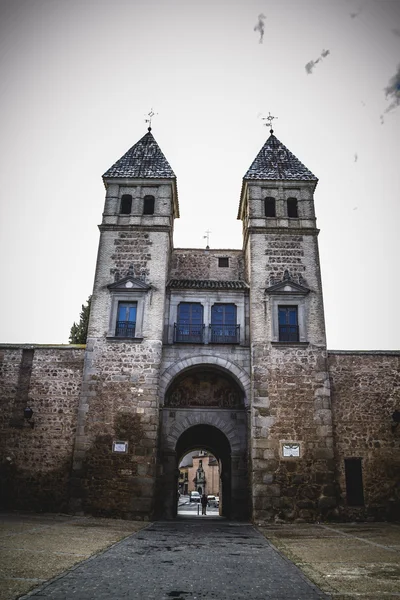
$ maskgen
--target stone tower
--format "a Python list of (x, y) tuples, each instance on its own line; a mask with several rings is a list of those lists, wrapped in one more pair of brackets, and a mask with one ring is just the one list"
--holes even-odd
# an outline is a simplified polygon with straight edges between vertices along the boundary
[(93, 292), (81, 395), (79, 404), (77, 433), (74, 453), (72, 487), (72, 508), (110, 515), (117, 514), (146, 518), (153, 513), (158, 427), (159, 423), (157, 389), (161, 359), (167, 273), (172, 244), (173, 222), (179, 213), (175, 175), (149, 129), (148, 133), (141, 139), (103, 175), (106, 192)]
[(318, 514), (327, 515), (335, 506), (331, 409), (323, 304), (314, 202), (317, 179), (273, 134), (271, 129), (271, 134), (244, 177), (238, 217), (243, 221), (244, 251), (250, 294), (250, 340), (252, 363), (251, 441), (253, 518), (262, 520), (276, 517), (314, 519)]

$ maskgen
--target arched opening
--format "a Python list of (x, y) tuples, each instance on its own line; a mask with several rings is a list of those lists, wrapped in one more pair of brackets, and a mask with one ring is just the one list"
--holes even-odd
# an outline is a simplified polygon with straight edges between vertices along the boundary
[[(221, 471), (220, 466), (220, 461), (209, 451), (199, 448), (184, 455), (178, 462), (179, 469), (178, 490), (177, 516), (194, 516), (204, 514), (215, 517), (219, 515), (223, 505), (220, 505), (220, 475)], [(207, 498), (207, 504), (203, 507), (202, 500), (204, 496)]]
[[(200, 447), (212, 455), (218, 460), (219, 464), (220, 485), (219, 485), (221, 509), (219, 513), (223, 516), (230, 518), (231, 514), (231, 498), (232, 494), (231, 485), (231, 447), (226, 435), (214, 426), (204, 425), (196, 425), (186, 430), (179, 438), (176, 445), (176, 455), (178, 464), (185, 455), (192, 450)], [(200, 484), (204, 491), (205, 486)]]
[(249, 518), (250, 510), (247, 464), (248, 460), (247, 451), (248, 414), (245, 405), (245, 394), (238, 382), (226, 369), (220, 369), (214, 365), (206, 364), (184, 369), (173, 378), (165, 392), (164, 406), (161, 412), (161, 428), (156, 515), (162, 518), (175, 518), (177, 514), (178, 495), (180, 474), (179, 467), (183, 457), (192, 451), (201, 449), (214, 456), (218, 462), (220, 481), (219, 490), (220, 514), (227, 518), (244, 520)]

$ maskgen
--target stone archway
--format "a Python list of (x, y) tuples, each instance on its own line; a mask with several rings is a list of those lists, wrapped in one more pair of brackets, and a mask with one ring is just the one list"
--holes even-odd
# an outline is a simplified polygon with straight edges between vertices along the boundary
[(221, 502), (222, 516), (231, 516), (232, 512), (232, 497), (231, 474), (231, 446), (226, 435), (214, 426), (202, 424), (203, 425), (195, 425), (183, 432), (177, 442), (176, 451), (177, 464), (179, 465), (180, 460), (189, 452), (197, 448), (201, 448), (207, 451), (217, 459), (220, 465), (220, 486), (221, 490), (220, 497)]
[(245, 406), (248, 406), (249, 401), (251, 384), (249, 374), (234, 362), (220, 356), (208, 355), (199, 355), (184, 358), (168, 367), (162, 374), (160, 378), (159, 391), (161, 399), (164, 399), (167, 391), (172, 383), (182, 372), (208, 368), (210, 367), (216, 369), (222, 373), (224, 372), (232, 378), (239, 386), (243, 392), (243, 399)]
[(244, 405), (245, 394), (237, 379), (231, 376), (227, 371), (209, 364), (204, 364), (182, 370), (171, 382), (165, 393), (164, 406), (161, 412), (157, 507), (157, 515), (164, 518), (175, 518), (177, 510), (177, 486), (179, 461), (186, 453), (199, 448), (206, 449), (220, 461), (223, 493), (223, 516), (234, 519), (248, 519), (250, 511), (247, 459), (248, 412)]

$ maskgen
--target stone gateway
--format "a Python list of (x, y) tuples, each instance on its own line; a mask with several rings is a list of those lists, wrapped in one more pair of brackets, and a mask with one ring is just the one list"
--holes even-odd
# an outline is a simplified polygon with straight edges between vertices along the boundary
[(238, 214), (243, 224), (243, 250), (175, 249), (173, 245), (174, 219), (180, 217), (176, 177), (150, 130), (103, 175), (106, 193), (86, 346), (0, 345), (1, 423), (1, 507), (73, 512), (138, 519), (173, 518), (177, 515), (178, 465), (187, 452), (202, 449), (214, 455), (219, 463), (221, 513), (229, 518), (254, 520), (391, 519), (400, 518), (400, 428), (397, 417), (400, 406), (400, 352), (327, 351), (314, 196), (318, 179), (272, 133), (243, 178)]

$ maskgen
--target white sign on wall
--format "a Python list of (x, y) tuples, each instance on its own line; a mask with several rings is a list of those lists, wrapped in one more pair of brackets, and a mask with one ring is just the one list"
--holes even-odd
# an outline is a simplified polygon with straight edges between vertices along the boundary
[(127, 453), (128, 449), (128, 442), (126, 441), (113, 441), (112, 447), (112, 451), (118, 453)]
[(298, 443), (284, 443), (282, 446), (282, 451), (283, 457), (299, 457), (300, 455), (300, 444)]

